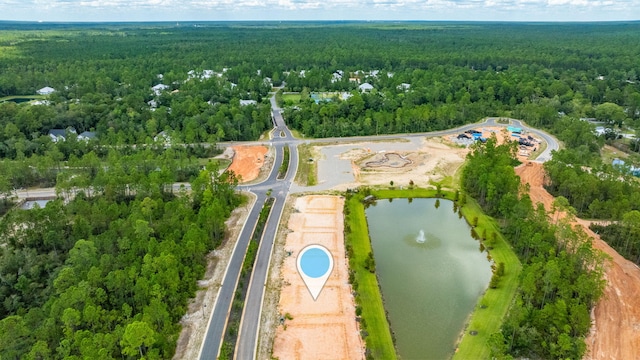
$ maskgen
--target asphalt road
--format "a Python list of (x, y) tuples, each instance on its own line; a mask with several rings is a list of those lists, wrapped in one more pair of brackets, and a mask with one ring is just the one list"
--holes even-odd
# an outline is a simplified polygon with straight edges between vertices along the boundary
[[(241, 268), (250, 239), (257, 223), (260, 211), (267, 198), (267, 192), (271, 192), (274, 202), (260, 242), (246, 298), (236, 346), (236, 359), (253, 359), (256, 348), (262, 304), (270, 260), (274, 242), (287, 195), (294, 177), (297, 170), (298, 160), (297, 147), (293, 144), (295, 140), (286, 126), (280, 112), (272, 98), (273, 117), (275, 121), (275, 127), (269, 144), (274, 147), (276, 155), (273, 167), (267, 179), (258, 184), (238, 187), (241, 190), (250, 191), (256, 194), (257, 199), (245, 223), (237, 242), (220, 288), (219, 293), (212, 312), (200, 353), (200, 359), (216, 359), (219, 353), (227, 323), (228, 316), (239, 277)], [(289, 147), (290, 160), (287, 175), (281, 180), (277, 179), (279, 169), (284, 157), (284, 147)]]
[[(508, 126), (496, 122), (497, 118), (487, 118), (484, 122), (469, 124), (453, 129), (426, 133), (402, 134), (343, 138), (332, 138), (301, 140), (293, 138), (282, 117), (273, 97), (271, 98), (274, 123), (272, 139), (267, 142), (246, 142), (242, 144), (260, 144), (273, 146), (276, 154), (273, 167), (267, 179), (258, 184), (238, 186), (239, 190), (249, 191), (257, 195), (257, 199), (250, 211), (232, 254), (210, 317), (199, 358), (203, 359), (217, 359), (221, 346), (235, 290), (238, 282), (240, 271), (250, 239), (257, 223), (260, 212), (267, 198), (267, 192), (271, 191), (271, 195), (275, 200), (261, 240), (248, 291), (240, 327), (236, 349), (236, 358), (242, 360), (255, 358), (261, 312), (269, 264), (278, 227), (286, 199), (297, 170), (298, 161), (297, 144), (304, 142), (353, 142), (418, 137), (433, 137), (451, 135), (482, 126)], [(511, 119), (511, 125), (519, 127), (544, 139), (547, 143), (547, 147), (535, 161), (545, 162), (551, 159), (551, 152), (560, 148), (557, 140), (545, 132), (525, 126), (519, 120)], [(55, 188), (16, 191), (16, 195), (21, 199), (30, 198), (43, 198), (56, 196)], [(277, 180), (278, 171), (283, 159), (283, 150), (286, 145), (290, 150), (290, 159), (288, 171), (284, 179)], [(172, 188), (177, 191), (182, 187), (189, 188), (189, 184), (175, 183)], [(220, 146), (234, 145), (238, 143), (228, 143)]]

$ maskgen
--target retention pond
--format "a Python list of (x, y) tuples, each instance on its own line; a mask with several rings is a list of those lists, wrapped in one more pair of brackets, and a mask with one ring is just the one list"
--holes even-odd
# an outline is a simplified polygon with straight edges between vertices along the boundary
[(471, 237), (471, 227), (453, 211), (453, 201), (438, 199), (395, 199), (391, 201), (380, 200), (366, 210), (370, 235), (376, 263), (376, 269), (391, 327), (395, 336), (398, 356), (403, 359), (446, 359), (452, 356), (458, 339), (471, 312), (488, 285), (492, 274), (491, 265), (486, 253), (480, 250), (480, 243)]

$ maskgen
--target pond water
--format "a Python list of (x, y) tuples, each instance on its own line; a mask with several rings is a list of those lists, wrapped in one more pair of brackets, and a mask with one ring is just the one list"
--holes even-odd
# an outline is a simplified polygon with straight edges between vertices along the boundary
[(452, 356), (457, 341), (470, 314), (488, 285), (492, 274), (486, 252), (480, 252), (480, 242), (471, 238), (471, 227), (453, 211), (453, 202), (440, 199), (436, 209), (436, 199), (395, 199), (391, 202), (382, 199), (366, 210), (371, 240), (376, 263), (376, 269), (392, 331), (395, 333), (398, 356), (403, 359), (446, 359)]
[(40, 208), (44, 208), (49, 201), (52, 201), (50, 200), (28, 200), (30, 201), (25, 201), (21, 206), (20, 208), (25, 210), (29, 210), (34, 208), (37, 204)]
[(9, 101), (17, 103), (22, 103), (31, 101), (36, 99), (40, 99), (40, 97), (30, 97), (27, 96), (23, 97), (16, 97), (6, 100), (0, 101), (0, 103), (7, 101)]

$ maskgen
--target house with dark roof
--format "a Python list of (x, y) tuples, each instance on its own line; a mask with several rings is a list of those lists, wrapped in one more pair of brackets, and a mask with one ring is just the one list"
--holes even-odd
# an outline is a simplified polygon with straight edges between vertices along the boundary
[(95, 132), (85, 131), (78, 135), (78, 140), (89, 141), (95, 139), (96, 139), (96, 134)]
[(66, 129), (53, 129), (49, 130), (48, 134), (52, 141), (54, 142), (65, 141), (69, 133), (71, 133), (76, 134), (76, 130), (72, 127), (70, 127)]

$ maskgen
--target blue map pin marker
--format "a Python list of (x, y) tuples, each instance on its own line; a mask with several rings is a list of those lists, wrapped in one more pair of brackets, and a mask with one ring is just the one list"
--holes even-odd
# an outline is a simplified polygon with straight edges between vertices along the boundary
[(309, 245), (300, 252), (297, 258), (297, 269), (310, 293), (314, 301), (317, 299), (333, 269), (333, 258), (328, 249), (320, 245)]

